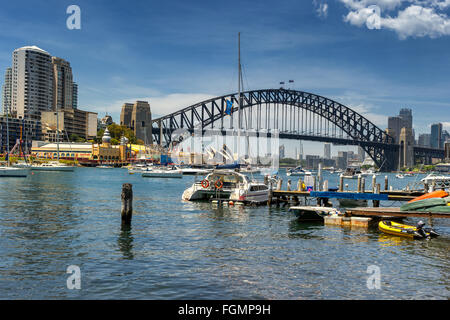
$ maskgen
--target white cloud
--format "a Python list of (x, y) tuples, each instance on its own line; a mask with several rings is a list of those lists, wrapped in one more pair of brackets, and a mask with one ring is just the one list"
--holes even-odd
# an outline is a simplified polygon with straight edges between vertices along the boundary
[(450, 8), (450, 0), (340, 0), (349, 10), (348, 14), (344, 17), (344, 21), (356, 26), (360, 27), (366, 24), (369, 29), (389, 29), (395, 31), (401, 40), (410, 37), (426, 37), (435, 38), (450, 35), (450, 19), (443, 10)]

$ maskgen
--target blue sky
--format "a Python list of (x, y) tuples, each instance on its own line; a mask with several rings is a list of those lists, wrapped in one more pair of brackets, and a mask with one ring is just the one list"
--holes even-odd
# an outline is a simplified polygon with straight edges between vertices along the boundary
[[(381, 127), (385, 128), (388, 116), (397, 114), (401, 107), (412, 108), (417, 133), (428, 132), (431, 122), (443, 122), (450, 130), (450, 43), (449, 0), (346, 0), (212, 1), (78, 1), (63, 1), (59, 0), (31, 1), (16, 0), (2, 3), (0, 14), (0, 71), (11, 65), (11, 54), (14, 49), (26, 45), (36, 45), (56, 56), (67, 59), (71, 63), (75, 79), (79, 85), (79, 108), (98, 112), (101, 117), (107, 111), (118, 122), (122, 102), (148, 98), (154, 114), (164, 114), (207, 98), (237, 91), (237, 32), (241, 32), (242, 57), (246, 90), (277, 87), (280, 81), (295, 80), (295, 88), (329, 97), (358, 110)], [(67, 30), (66, 25), (66, 9), (71, 3), (81, 7), (81, 30)], [(367, 18), (368, 5), (378, 5), (381, 11), (381, 24), (371, 30), (362, 18)]]

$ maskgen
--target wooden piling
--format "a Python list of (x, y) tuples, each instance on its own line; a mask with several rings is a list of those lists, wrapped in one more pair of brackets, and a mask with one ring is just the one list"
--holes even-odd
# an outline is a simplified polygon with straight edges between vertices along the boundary
[(339, 188), (339, 192), (343, 192), (344, 188), (344, 178), (342, 174), (340, 176)]
[(372, 180), (372, 193), (375, 193), (376, 187), (376, 175), (373, 175)]
[(364, 193), (365, 193), (365, 179), (363, 176), (361, 179), (361, 192)]
[(358, 175), (357, 180), (358, 178), (357, 183), (357, 192), (360, 193), (361, 191), (362, 183), (361, 185), (362, 181), (362, 176), (360, 175)]
[(291, 179), (288, 179), (287, 184), (287, 191), (291, 191), (291, 183), (292, 183)]
[(385, 180), (384, 189), (386, 191), (388, 191), (389, 187), (388, 180), (388, 176), (385, 176)]
[(133, 199), (133, 195), (132, 184), (126, 183), (122, 185), (122, 191), (121, 198), (122, 202), (121, 211), (122, 223), (125, 224), (131, 224), (133, 209), (132, 205)]
[(278, 178), (277, 185), (277, 189), (275, 190), (281, 190), (283, 181), (284, 180), (280, 178), (279, 180)]
[[(381, 185), (380, 184), (376, 184), (375, 192), (376, 194), (380, 194)], [(380, 201), (378, 200), (373, 200), (373, 207), (379, 207), (380, 203)]]

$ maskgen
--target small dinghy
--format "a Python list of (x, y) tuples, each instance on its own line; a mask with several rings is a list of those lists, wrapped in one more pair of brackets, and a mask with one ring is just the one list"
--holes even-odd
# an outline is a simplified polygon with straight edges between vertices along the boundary
[(417, 227), (398, 223), (391, 221), (380, 221), (379, 226), (379, 230), (383, 232), (388, 234), (411, 238), (412, 239), (423, 239), (427, 238), (436, 237), (440, 235), (430, 228), (424, 228), (425, 224), (420, 220)]

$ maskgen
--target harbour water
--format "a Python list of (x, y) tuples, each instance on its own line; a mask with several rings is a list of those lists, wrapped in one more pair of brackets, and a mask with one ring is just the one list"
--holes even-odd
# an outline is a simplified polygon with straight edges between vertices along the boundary
[[(76, 168), (74, 172), (36, 172), (24, 179), (5, 178), (0, 180), (0, 299), (303, 299), (448, 299), (450, 295), (450, 222), (444, 219), (434, 219), (433, 224), (442, 237), (426, 241), (415, 241), (382, 234), (377, 229), (361, 230), (299, 223), (293, 213), (288, 212), (288, 206), (232, 207), (215, 207), (208, 203), (189, 203), (181, 200), (181, 194), (193, 182), (194, 177), (179, 179), (146, 179), (137, 174), (131, 175), (124, 169), (105, 170), (93, 168)], [(122, 183), (133, 183), (134, 199), (133, 225), (129, 228), (120, 227), (120, 198)], [(81, 290), (68, 290), (66, 283), (68, 276), (66, 270), (72, 264), (81, 268)], [(380, 289), (368, 289), (368, 267), (374, 265), (380, 268)], [(391, 186), (400, 187), (417, 178), (396, 179), (394, 174), (388, 174)], [(330, 182), (330, 187), (337, 185), (338, 175), (323, 174)], [(383, 185), (384, 173), (376, 179)], [(353, 188), (357, 181), (349, 181), (349, 189)], [(418, 219), (407, 219), (406, 223), (416, 223)], [(370, 188), (370, 178), (365, 187)], [(295, 185), (297, 178), (291, 177)]]

